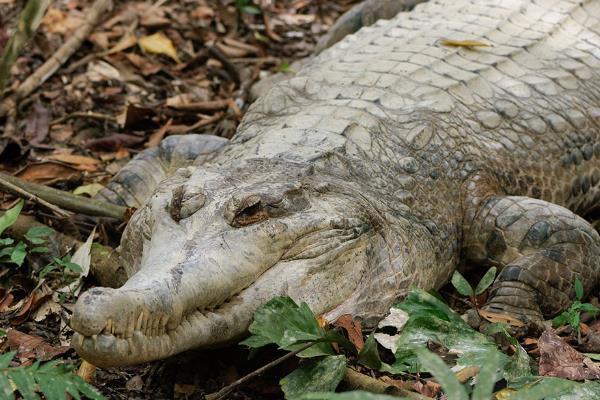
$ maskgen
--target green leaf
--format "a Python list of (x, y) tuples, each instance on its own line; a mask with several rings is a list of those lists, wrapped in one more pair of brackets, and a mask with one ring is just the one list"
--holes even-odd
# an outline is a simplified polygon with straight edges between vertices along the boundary
[[(516, 385), (521, 387), (515, 392), (508, 392), (506, 397), (503, 399), (510, 400), (544, 400), (557, 399), (561, 394), (565, 394), (575, 389), (579, 385), (575, 382), (564, 379), (556, 378), (527, 377), (522, 380), (531, 382), (524, 385)], [(575, 397), (578, 399), (582, 399), (586, 397)]]
[(10, 363), (11, 359), (12, 360), (16, 353), (16, 351), (13, 351), (0, 355), (0, 369), (4, 369), (7, 368)]
[[(327, 340), (325, 330), (319, 326), (314, 315), (306, 303), (297, 304), (291, 299), (287, 297), (276, 297), (257, 310), (254, 315), (253, 321), (249, 328), (252, 336), (240, 343), (252, 348), (260, 347), (273, 343), (286, 350), (293, 351), (304, 343), (312, 341)], [(331, 344), (322, 342), (298, 354), (302, 357), (311, 357), (334, 354)]]
[(357, 361), (361, 364), (375, 370), (379, 370), (382, 364), (379, 354), (376, 341), (374, 337), (374, 333), (371, 333), (368, 337), (366, 341), (364, 346), (359, 353)]
[(475, 290), (475, 295), (477, 295), (481, 294), (493, 283), (496, 276), (496, 271), (497, 271), (496, 267), (491, 267), (486, 273), (479, 282)]
[(585, 356), (591, 359), (596, 361), (600, 361), (600, 354), (596, 353), (583, 353)]
[(302, 396), (300, 399), (305, 400), (404, 400), (408, 398), (378, 394), (362, 391), (351, 391), (353, 392), (338, 393), (328, 392), (312, 393), (308, 393)]
[(35, 247), (29, 250), (29, 253), (48, 253), (49, 251), (50, 250), (46, 247), (42, 246), (37, 246), (39, 247)]
[(44, 238), (48, 236), (52, 233), (51, 229), (45, 226), (36, 226), (29, 229), (25, 235), (26, 239), (33, 244), (41, 244), (45, 242)]
[(574, 286), (576, 297), (577, 300), (581, 301), (583, 297), (584, 293), (583, 288), (583, 286), (581, 281), (578, 276), (577, 278), (576, 276)]
[(346, 358), (342, 355), (336, 356), (328, 356), (306, 362), (297, 369), (282, 379), (281, 378), (280, 384), (287, 400), (299, 399), (303, 395), (309, 392), (321, 392), (334, 391), (345, 374), (346, 366)]
[(23, 263), (27, 254), (26, 250), (27, 246), (24, 242), (19, 242), (13, 249), (13, 250), (10, 256), (11, 262), (12, 262), (20, 267)]
[(8, 228), (13, 225), (17, 218), (24, 204), (24, 200), (20, 200), (15, 206), (5, 212), (0, 218), (0, 235)]
[(47, 274), (54, 270), (59, 268), (56, 264), (52, 263), (51, 263), (47, 265), (39, 272), (38, 277), (40, 278), (38, 279), (43, 279)]
[(7, 333), (5, 332), (7, 331), (1, 328), (0, 329), (0, 338), (3, 337), (5, 337)]
[(448, 399), (457, 400), (469, 400), (467, 392), (463, 386), (456, 378), (453, 372), (444, 362), (440, 357), (423, 347), (417, 347), (414, 351), (426, 371), (430, 372), (441, 386), (445, 393)]
[(25, 400), (36, 400), (40, 398), (35, 392), (36, 383), (33, 375), (28, 373), (24, 368), (14, 368), (9, 371), (9, 375), (10, 379), (14, 382), (19, 391)]
[(451, 281), (452, 284), (456, 289), (459, 293), (465, 296), (473, 296), (474, 292), (471, 286), (468, 282), (462, 275), (459, 271), (454, 271)]
[(5, 400), (10, 400), (14, 399), (13, 389), (12, 388), (11, 384), (8, 379), (7, 375), (2, 371), (0, 371), (0, 399)]
[(477, 379), (477, 383), (473, 390), (471, 398), (473, 400), (489, 400), (492, 396), (493, 391), (495, 384), (500, 378), (499, 370), (504, 366), (504, 360), (501, 358), (499, 353), (491, 353), (488, 359), (481, 368)]
[(256, 15), (261, 13), (260, 9), (254, 6), (243, 6), (240, 10), (244, 13)]
[(14, 239), (10, 238), (0, 238), (0, 246), (7, 246), (14, 243)]
[(568, 316), (567, 312), (566, 311), (553, 318), (552, 323), (552, 324), (554, 327), (558, 327), (563, 326), (567, 324), (568, 320), (567, 316)]
[(590, 314), (594, 317), (597, 315), (600, 310), (600, 309), (592, 304), (588, 303), (585, 303), (581, 304), (581, 310)]
[(509, 361), (509, 357), (501, 353), (493, 340), (485, 335), (472, 329), (462, 318), (441, 301), (428, 293), (419, 289), (413, 289), (408, 294), (404, 301), (394, 307), (400, 308), (409, 314), (409, 318), (402, 330), (397, 336), (396, 343), (398, 350), (395, 355), (397, 361), (387, 370), (396, 373), (404, 371), (416, 372), (416, 358), (412, 349), (415, 344), (424, 345), (430, 341), (456, 351), (460, 356), (457, 360), (457, 365), (482, 367), (491, 353), (500, 353), (505, 362)]

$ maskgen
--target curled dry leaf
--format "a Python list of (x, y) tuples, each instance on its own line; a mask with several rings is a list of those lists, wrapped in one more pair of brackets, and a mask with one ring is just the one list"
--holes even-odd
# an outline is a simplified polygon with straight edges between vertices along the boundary
[(60, 346), (56, 347), (49, 344), (41, 337), (24, 333), (14, 329), (9, 329), (7, 335), (7, 344), (11, 350), (17, 350), (17, 357), (23, 361), (29, 360), (30, 359), (42, 361), (48, 361), (70, 350), (69, 346)]
[(67, 181), (76, 179), (80, 176), (81, 172), (75, 168), (55, 161), (47, 161), (43, 162), (29, 164), (18, 172), (14, 175), (27, 181), (44, 184), (51, 184), (62, 181)]
[(332, 325), (337, 326), (343, 328), (346, 332), (348, 336), (349, 341), (354, 344), (358, 351), (362, 350), (364, 346), (364, 342), (362, 332), (362, 328), (360, 322), (356, 320), (349, 314), (344, 314), (339, 317)]
[(600, 378), (600, 363), (593, 362), (565, 342), (552, 330), (545, 330), (541, 336), (538, 344), (540, 352), (539, 370), (539, 374), (543, 376), (550, 376), (575, 380), (594, 379)]

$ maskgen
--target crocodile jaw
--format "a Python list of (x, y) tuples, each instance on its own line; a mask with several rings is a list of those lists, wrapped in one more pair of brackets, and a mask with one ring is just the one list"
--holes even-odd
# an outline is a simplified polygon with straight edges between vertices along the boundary
[[(318, 314), (332, 310), (351, 296), (363, 277), (364, 259), (369, 241), (368, 234), (351, 240), (328, 254), (311, 259), (290, 259), (281, 261), (266, 270), (255, 282), (223, 303), (210, 309), (199, 308), (191, 311), (179, 313), (178, 307), (171, 307), (171, 313), (159, 310), (165, 303), (164, 295), (157, 286), (155, 290), (140, 290), (130, 283), (119, 289), (97, 288), (83, 294), (76, 305), (72, 325), (76, 332), (71, 344), (82, 357), (95, 365), (107, 367), (135, 364), (167, 357), (189, 349), (213, 347), (230, 343), (244, 336), (256, 309), (275, 296), (288, 295), (298, 301), (306, 301)], [(328, 262), (327, 268), (323, 268), (323, 260)]]

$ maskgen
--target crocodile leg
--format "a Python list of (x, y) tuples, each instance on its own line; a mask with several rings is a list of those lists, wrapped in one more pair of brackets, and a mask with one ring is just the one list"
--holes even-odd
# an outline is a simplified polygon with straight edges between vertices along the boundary
[(545, 201), (527, 197), (509, 196), (491, 196), (482, 201), (471, 214), (472, 218), (465, 231), (464, 252), (468, 260), (487, 267), (498, 266), (501, 270), (490, 292), (490, 296), (483, 310), (509, 314), (527, 323), (538, 324), (545, 317), (551, 317), (568, 307), (574, 296), (573, 284), (577, 277), (582, 281), (586, 294), (596, 284), (598, 277), (594, 266), (600, 264), (600, 237), (589, 223), (566, 208)]
[(153, 192), (159, 183), (175, 169), (189, 165), (194, 161), (201, 164), (213, 153), (227, 143), (227, 139), (211, 135), (195, 134), (177, 135), (170, 136), (163, 140), (158, 147), (145, 150), (132, 159), (126, 166), (122, 168), (106, 187), (98, 193), (97, 198), (116, 204), (139, 208)]

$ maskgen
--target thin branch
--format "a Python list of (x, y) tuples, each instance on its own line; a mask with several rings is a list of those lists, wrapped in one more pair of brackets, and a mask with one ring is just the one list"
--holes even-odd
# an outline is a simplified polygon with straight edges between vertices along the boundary
[(432, 399), (415, 392), (400, 388), (396, 386), (387, 384), (381, 380), (373, 378), (350, 368), (346, 368), (346, 373), (343, 379), (346, 384), (352, 389), (359, 389), (378, 394), (385, 394), (405, 397), (414, 400), (430, 400)]
[(33, 194), (22, 188), (17, 186), (10, 182), (4, 179), (0, 175), (0, 187), (10, 191), (21, 197), (28, 199), (44, 206), (49, 209), (62, 218), (69, 218), (72, 214), (63, 210), (60, 208)]
[(92, 112), (88, 111), (87, 112), (74, 112), (58, 118), (50, 122), (51, 127), (52, 126), (74, 118), (86, 118), (99, 120), (103, 121), (116, 122), (116, 118), (110, 115)]
[(297, 354), (307, 349), (318, 342), (310, 342), (295, 350), (279, 358), (250, 373), (239, 379), (215, 393), (207, 395), (205, 398), (207, 400), (218, 400), (223, 399), (231, 393), (234, 389), (238, 387), (257, 376), (287, 360), (293, 357)]
[[(97, 200), (75, 195), (69, 192), (63, 191), (47, 186), (25, 181), (19, 178), (2, 173), (0, 173), (0, 190), (8, 191), (17, 195), (23, 194), (13, 188), (16, 187), (21, 190), (34, 195), (48, 203), (70, 211), (88, 215), (113, 218), (123, 220), (127, 211), (127, 207), (117, 205)], [(9, 182), (9, 185), (4, 184)]]
[[(95, 0), (90, 9), (86, 11), (86, 16), (85, 20), (56, 52), (18, 87), (11, 97), (18, 101), (30, 94), (57, 71), (72, 54), (76, 51), (91, 32), (97, 23), (106, 13), (112, 6), (112, 0)], [(8, 98), (0, 104), (0, 117), (4, 116), (9, 109)]]

